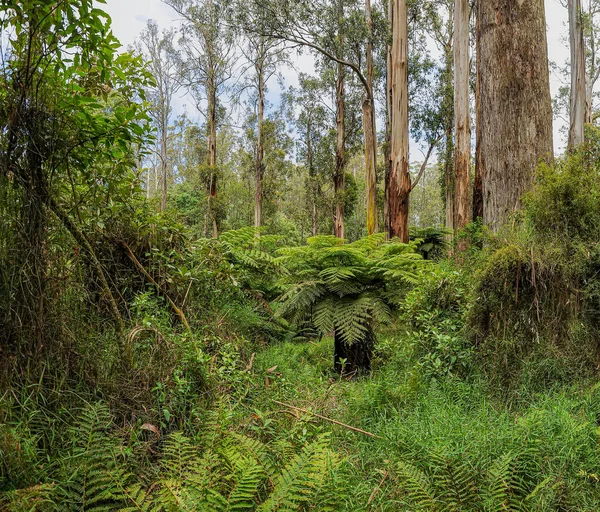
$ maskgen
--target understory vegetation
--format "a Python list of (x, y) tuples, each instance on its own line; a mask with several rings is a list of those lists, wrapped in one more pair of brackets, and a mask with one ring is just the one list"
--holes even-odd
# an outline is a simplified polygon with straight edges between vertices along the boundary
[[(170, 218), (151, 218), (154, 228), (145, 253), (130, 241), (150, 279), (121, 252), (105, 253), (105, 264), (114, 265), (127, 297), (130, 325), (124, 343), (108, 325), (94, 305), (94, 291), (78, 263), (61, 283), (60, 299), (49, 301), (46, 328), (57, 333), (56, 344), (47, 349), (19, 341), (3, 360), (3, 392), (0, 407), (0, 473), (2, 509), (13, 510), (596, 510), (600, 509), (600, 388), (598, 384), (598, 264), (600, 166), (595, 139), (583, 150), (551, 166), (543, 166), (522, 211), (508, 230), (494, 237), (478, 224), (470, 225), (457, 240), (469, 248), (449, 258), (441, 236), (437, 260), (423, 259), (421, 238), (408, 245), (373, 236), (348, 245), (328, 236), (310, 239), (308, 245), (289, 246), (284, 236), (261, 234), (250, 228), (225, 233), (217, 240), (192, 241)], [(371, 342), (370, 372), (341, 360), (334, 371), (334, 332), (340, 328), (346, 346)], [(132, 351), (132, 365), (126, 368), (119, 351), (122, 342)], [(59, 272), (64, 259), (49, 260), (48, 273)]]
[(153, 135), (143, 88), (152, 80), (139, 57), (119, 53), (106, 16), (87, 0), (4, 2), (0, 28), (9, 34), (10, 51), (0, 77), (0, 381), (0, 510), (9, 512), (100, 511), (518, 511), (599, 511), (600, 501), (600, 132), (589, 126), (585, 143), (551, 164), (541, 164), (519, 211), (495, 234), (477, 221), (455, 232), (436, 227), (411, 227), (409, 243), (377, 233), (364, 237), (362, 220), (350, 216), (347, 240), (326, 233), (343, 211), (318, 203), (328, 214), (326, 230), (319, 227), (316, 203), (312, 206), (315, 236), (307, 237), (305, 204), (300, 210), (301, 224), (279, 210), (263, 228), (247, 227), (217, 231), (221, 213), (216, 194), (194, 199), (191, 185), (175, 187), (162, 197), (149, 196), (139, 164)]

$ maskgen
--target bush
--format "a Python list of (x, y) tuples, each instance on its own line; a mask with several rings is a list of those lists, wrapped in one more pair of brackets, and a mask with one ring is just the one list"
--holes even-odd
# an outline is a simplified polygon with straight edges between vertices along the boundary
[(423, 273), (420, 283), (407, 294), (403, 307), (402, 319), (408, 327), (407, 338), (416, 360), (416, 366), (420, 374), (428, 378), (450, 376), (467, 376), (470, 370), (473, 354), (473, 347), (465, 332), (465, 316), (468, 310), (470, 296), (467, 277), (464, 272), (454, 267), (451, 263), (447, 262)]

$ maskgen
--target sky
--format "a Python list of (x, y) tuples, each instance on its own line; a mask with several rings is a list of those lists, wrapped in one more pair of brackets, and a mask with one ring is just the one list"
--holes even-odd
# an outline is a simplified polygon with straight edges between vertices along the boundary
[[(125, 48), (132, 44), (144, 28), (149, 19), (155, 20), (161, 28), (167, 28), (171, 26), (177, 26), (179, 22), (178, 15), (160, 0), (106, 0), (106, 5), (101, 7), (112, 17), (113, 31)], [(562, 6), (560, 0), (545, 0), (549, 59), (561, 66), (569, 59), (569, 51), (567, 39), (568, 32), (567, 23), (568, 18), (566, 8)], [(174, 100), (174, 109), (176, 114), (180, 114), (186, 111), (190, 119), (197, 119), (198, 115), (189, 98), (179, 97)], [(554, 119), (554, 143), (556, 152), (562, 152), (565, 146), (564, 121), (560, 119)], [(298, 71), (309, 72), (313, 70), (311, 57), (304, 56), (296, 59), (295, 66)], [(287, 86), (297, 84), (296, 73), (293, 69), (287, 68), (282, 71)], [(553, 98), (562, 84), (558, 76), (552, 72), (551, 77), (551, 91)], [(270, 92), (272, 102), (280, 95), (279, 85), (273, 83)], [(411, 144), (411, 152), (414, 152)]]

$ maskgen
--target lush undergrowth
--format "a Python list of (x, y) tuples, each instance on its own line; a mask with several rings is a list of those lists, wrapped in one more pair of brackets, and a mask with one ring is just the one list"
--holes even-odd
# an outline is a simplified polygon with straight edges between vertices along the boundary
[[(219, 239), (191, 242), (185, 229), (165, 217), (139, 213), (150, 235), (137, 245), (125, 219), (121, 231), (132, 239), (116, 247), (100, 237), (96, 245), (104, 250), (103, 265), (112, 271), (113, 283), (107, 286), (121, 307), (111, 315), (81, 262), (72, 262), (74, 271), (43, 290), (46, 318), (37, 345), (14, 317), (6, 316), (10, 328), (1, 339), (0, 412), (0, 509), (9, 511), (118, 510), (195, 511), (388, 511), (405, 510), (504, 511), (509, 510), (600, 511), (600, 388), (598, 382), (599, 297), (600, 171), (595, 145), (551, 167), (542, 167), (537, 183), (511, 227), (495, 237), (476, 223), (459, 235), (460, 252), (450, 259), (426, 260), (447, 254), (443, 230), (405, 244), (376, 235), (349, 244), (329, 236), (314, 237), (298, 248), (283, 237), (256, 233), (252, 227), (222, 234)], [(60, 276), (69, 247), (48, 262), (47, 275)], [(17, 311), (10, 294), (0, 294), (0, 310)], [(120, 316), (125, 330), (120, 335), (113, 325)], [(573, 220), (545, 228), (556, 217)]]
[[(42, 395), (34, 385), (4, 399), (0, 444), (5, 507), (9, 510), (113, 510), (278, 510), (277, 503), (287, 503), (287, 509), (326, 510), (596, 510), (600, 508), (599, 444), (600, 389), (590, 384), (562, 385), (533, 394), (524, 387), (507, 403), (481, 377), (418, 380), (404, 339), (391, 335), (382, 340), (372, 375), (349, 380), (331, 372), (332, 339), (317, 342), (277, 344), (255, 355), (251, 368), (241, 362), (220, 367), (221, 376), (234, 385), (207, 409), (200, 398), (189, 404), (187, 415), (163, 417), (162, 424), (123, 424), (112, 417), (104, 401), (89, 403), (74, 391), (68, 402), (79, 406), (57, 409), (50, 402), (60, 398)], [(240, 354), (230, 354), (232, 362)]]

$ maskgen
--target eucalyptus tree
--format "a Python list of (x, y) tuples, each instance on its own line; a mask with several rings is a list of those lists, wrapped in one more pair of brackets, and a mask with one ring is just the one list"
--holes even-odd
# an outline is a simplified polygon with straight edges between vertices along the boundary
[(586, 103), (585, 114), (585, 123), (591, 124), (593, 121), (593, 102), (595, 94), (594, 90), (597, 83), (600, 78), (600, 28), (598, 24), (598, 17), (600, 14), (600, 0), (588, 0), (582, 13), (585, 54), (586, 63), (585, 68), (586, 77), (585, 84), (585, 99)]
[(470, 77), (469, 38), (470, 9), (469, 0), (456, 0), (454, 10), (454, 134), (456, 142), (454, 163), (455, 179), (455, 189), (454, 196), (455, 208), (453, 225), (455, 232), (459, 229), (463, 228), (471, 221), (470, 180), (471, 140), (470, 105), (469, 99), (470, 88), (469, 81)]
[(183, 52), (182, 75), (185, 84), (194, 98), (199, 112), (204, 115), (207, 121), (207, 142), (208, 152), (206, 164), (208, 168), (206, 186), (208, 202), (205, 235), (212, 228), (212, 236), (216, 237), (218, 233), (218, 219), (216, 208), (218, 178), (217, 155), (217, 139), (219, 98), (225, 93), (227, 84), (233, 74), (233, 67), (236, 56), (235, 34), (228, 22), (229, 2), (217, 0), (162, 0), (183, 17), (184, 21), (181, 31), (180, 43)]
[(520, 0), (491, 0), (478, 3), (478, 25), (477, 76), (478, 98), (477, 105), (478, 137), (477, 148), (478, 154), (477, 163), (483, 184), (483, 221), (496, 232), (519, 206), (521, 196), (532, 185), (535, 169), (540, 159), (551, 160), (553, 155), (552, 111), (550, 95), (544, 0), (531, 0), (524, 2)]
[(571, 81), (570, 90), (570, 117), (568, 144), (569, 149), (572, 150), (584, 142), (584, 126), (586, 107), (586, 88), (585, 55), (582, 12), (580, 0), (568, 0), (570, 53), (571, 55), (570, 68)]
[(310, 211), (312, 236), (319, 234), (320, 212), (323, 185), (327, 175), (331, 173), (332, 164), (322, 155), (329, 152), (328, 132), (330, 131), (335, 112), (329, 103), (323, 99), (327, 93), (327, 84), (319, 78), (299, 73), (299, 88), (291, 88), (284, 94), (284, 101), (287, 107), (288, 117), (298, 134), (297, 160), (305, 166), (307, 174), (305, 193), (307, 205)]
[(255, 25), (260, 16), (257, 12), (254, 5), (247, 5), (247, 2), (239, 1), (233, 10), (232, 25), (240, 30), (241, 41), (240, 50), (247, 63), (241, 71), (244, 78), (243, 89), (251, 89), (254, 93), (250, 99), (255, 103), (256, 123), (256, 146), (254, 150), (254, 186), (255, 190), (254, 207), (254, 227), (259, 228), (262, 223), (262, 209), (264, 193), (263, 187), (265, 150), (264, 145), (265, 97), (268, 90), (268, 83), (278, 72), (281, 66), (288, 63), (288, 51), (279, 39), (243, 30), (244, 27)]
[[(376, 175), (373, 171), (376, 159), (374, 152), (376, 148), (375, 115), (370, 118), (374, 103), (374, 88), (368, 74), (362, 67), (366, 57), (370, 26), (367, 19), (370, 12), (370, 4), (365, 4), (360, 9), (356, 0), (322, 0), (318, 2), (298, 2), (291, 0), (252, 0), (261, 16), (260, 22), (246, 29), (263, 35), (284, 40), (292, 44), (308, 48), (337, 65), (337, 89), (336, 100), (338, 135), (335, 181), (336, 197), (343, 197), (345, 174), (344, 168), (346, 159), (344, 153), (343, 142), (345, 138), (343, 133), (345, 110), (344, 102), (345, 86), (348, 70), (359, 80), (364, 91), (363, 114), (364, 118), (365, 156), (366, 174), (368, 178), (369, 197), (368, 228), (369, 232), (374, 232), (377, 228), (377, 205), (375, 200)], [(335, 226), (336, 235), (343, 236), (343, 204), (336, 199)], [(347, 30), (351, 25), (351, 20), (356, 18), (359, 11), (362, 17), (361, 32)], [(347, 49), (351, 47), (361, 47), (359, 58)], [(353, 36), (352, 42), (348, 39)]]
[(149, 20), (146, 27), (141, 33), (136, 43), (136, 48), (148, 61), (149, 69), (154, 78), (154, 84), (149, 91), (148, 98), (151, 104), (151, 114), (158, 129), (160, 166), (161, 196), (160, 209), (165, 210), (167, 201), (167, 184), (169, 164), (168, 157), (169, 153), (168, 136), (173, 97), (181, 87), (180, 73), (180, 65), (174, 41), (175, 33), (174, 29), (166, 30), (160, 33), (157, 23), (153, 20)]

